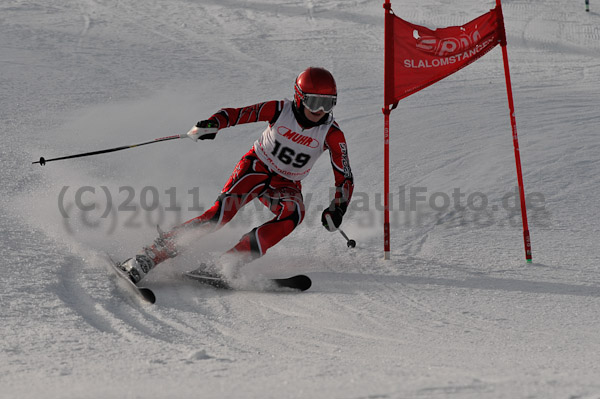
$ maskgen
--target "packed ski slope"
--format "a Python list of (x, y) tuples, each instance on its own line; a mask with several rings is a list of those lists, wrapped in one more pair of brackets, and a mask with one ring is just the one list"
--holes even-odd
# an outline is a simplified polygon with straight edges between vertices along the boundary
[[(217, 398), (600, 398), (600, 291), (598, 235), (600, 183), (599, 95), (600, 91), (600, 16), (593, 2), (587, 14), (583, 2), (505, 0), (504, 7), (530, 223), (534, 263), (525, 265), (519, 208), (515, 203), (516, 176), (500, 49), (496, 49), (466, 69), (403, 101), (391, 116), (393, 210), (392, 215), (392, 260), (382, 260), (382, 185), (383, 1), (283, 0), (229, 1), (5, 0), (0, 3), (0, 107), (1, 153), (0, 398), (202, 397)], [(152, 272), (146, 282), (158, 297), (156, 305), (144, 305), (116, 287), (106, 268), (105, 254), (123, 260), (154, 239), (157, 223), (166, 228), (195, 216), (211, 204), (240, 157), (265, 127), (252, 124), (225, 130), (212, 142), (173, 141), (94, 157), (54, 162), (40, 168), (31, 161), (130, 144), (182, 133), (220, 108), (291, 96), (296, 74), (311, 65), (327, 67), (336, 77), (340, 94), (335, 113), (348, 141), (357, 192), (342, 227), (359, 245), (349, 250), (342, 236), (319, 227), (320, 211), (328, 203), (333, 176), (325, 155), (303, 185), (308, 211), (304, 223), (262, 259), (247, 267), (246, 274), (282, 277), (304, 272), (314, 280), (312, 289), (304, 293), (226, 292), (198, 286), (179, 275), (232, 246), (244, 232), (270, 218), (269, 212), (253, 202), (228, 226), (210, 238), (189, 240), (189, 251)], [(495, 1), (392, 1), (394, 12), (406, 20), (433, 28), (463, 24), (494, 7)]]

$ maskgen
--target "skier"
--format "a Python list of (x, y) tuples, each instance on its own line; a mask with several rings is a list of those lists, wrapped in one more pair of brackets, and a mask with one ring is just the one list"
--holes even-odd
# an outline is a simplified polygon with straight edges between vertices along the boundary
[[(223, 108), (206, 120), (200, 121), (187, 134), (196, 140), (215, 139), (216, 133), (205, 134), (207, 128), (215, 127), (215, 131), (236, 125), (261, 121), (268, 122), (268, 126), (250, 150), (239, 161), (213, 206), (201, 215), (182, 224), (167, 232), (159, 231), (159, 238), (134, 257), (126, 260), (118, 265), (136, 285), (156, 265), (177, 255), (180, 250), (175, 239), (184, 231), (198, 229), (203, 233), (213, 232), (229, 222), (244, 205), (257, 198), (275, 214), (274, 218), (244, 235), (236, 245), (220, 257), (214, 265), (202, 265), (204, 274), (227, 279), (235, 278), (241, 266), (262, 256), (273, 246), (290, 233), (302, 222), (305, 212), (301, 190), (301, 180), (307, 176), (317, 159), (325, 150), (329, 150), (335, 179), (336, 193), (329, 207), (323, 210), (321, 219), (324, 227), (331, 231), (340, 226), (353, 192), (353, 181), (345, 138), (332, 114), (337, 98), (336, 82), (330, 72), (323, 68), (311, 67), (300, 73), (295, 82), (294, 100), (268, 101), (240, 108)], [(328, 215), (334, 226), (328, 226)]]

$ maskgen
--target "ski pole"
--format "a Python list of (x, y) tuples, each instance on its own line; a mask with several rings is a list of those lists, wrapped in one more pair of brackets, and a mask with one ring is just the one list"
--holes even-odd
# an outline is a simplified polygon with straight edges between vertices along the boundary
[(330, 215), (327, 214), (325, 217), (327, 221), (328, 225), (334, 228), (334, 230), (328, 230), (332, 232), (336, 230), (340, 232), (341, 235), (345, 238), (347, 242), (347, 246), (350, 248), (354, 248), (356, 245), (356, 241), (352, 239), (349, 239), (347, 235), (344, 232), (344, 231), (339, 228), (335, 228), (332, 220)]
[(39, 163), (42, 167), (47, 162), (59, 160), (69, 159), (101, 154), (113, 152), (127, 149), (149, 144), (186, 137), (186, 135), (176, 135), (174, 136), (165, 137), (142, 143), (131, 145), (123, 146), (102, 150), (83, 153), (48, 159), (41, 157), (39, 161), (32, 162), (32, 164)]
[(149, 144), (151, 144), (188, 137), (197, 140), (198, 138), (203, 139), (212, 137), (214, 138), (218, 129), (215, 127), (210, 127), (206, 128), (196, 128), (193, 135), (191, 131), (186, 134), (182, 134), (159, 138), (145, 142), (136, 144), (123, 146), (101, 150), (83, 153), (48, 159), (41, 157), (39, 161), (32, 162), (32, 164), (39, 163), (42, 167), (48, 162), (52, 161), (76, 158), (113, 152), (137, 147)]
[(351, 248), (354, 248), (356, 245), (356, 241), (352, 239), (349, 239), (347, 235), (344, 232), (344, 231), (338, 228), (338, 230), (341, 234), (346, 240), (347, 242), (347, 246)]

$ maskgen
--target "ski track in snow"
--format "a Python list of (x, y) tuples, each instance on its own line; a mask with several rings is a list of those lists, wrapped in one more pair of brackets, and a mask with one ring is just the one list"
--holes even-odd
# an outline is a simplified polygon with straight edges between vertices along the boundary
[[(335, 0), (291, 2), (277, 0), (185, 2), (90, 0), (52, 2), (7, 0), (0, 4), (0, 119), (5, 144), (1, 148), (0, 222), (2, 229), (0, 296), (1, 304), (0, 397), (58, 397), (449, 398), (600, 398), (597, 358), (600, 351), (597, 202), (600, 184), (598, 125), (600, 18), (596, 11), (585, 13), (583, 3), (508, 1), (504, 5), (526, 192), (542, 194), (544, 207), (528, 209), (535, 263), (524, 265), (519, 208), (504, 209), (503, 198), (516, 184), (500, 49), (496, 49), (466, 69), (403, 101), (392, 114), (392, 261), (381, 260), (382, 123), (383, 13), (380, 2)], [(117, 287), (102, 257), (126, 258), (153, 239), (157, 222), (165, 227), (197, 215), (190, 202), (210, 205), (238, 159), (264, 127), (247, 125), (223, 131), (213, 143), (177, 142), (37, 167), (32, 160), (128, 144), (187, 131), (190, 125), (222, 107), (292, 96), (292, 79), (308, 65), (321, 65), (333, 71), (341, 94), (335, 115), (347, 136), (356, 184), (355, 199), (342, 227), (359, 245), (351, 251), (338, 233), (328, 233), (318, 225), (332, 179), (328, 160), (320, 160), (303, 186), (309, 210), (302, 226), (246, 271), (277, 278), (306, 272), (314, 281), (307, 293), (227, 292), (199, 286), (179, 276), (202, 260), (230, 248), (244, 232), (271, 216), (253, 203), (215, 237), (192, 241), (193, 251), (161, 266), (145, 280), (158, 297), (156, 305), (146, 304)], [(399, 17), (433, 28), (462, 24), (494, 7), (494, 2), (411, 1), (391, 4)], [(131, 186), (138, 197), (143, 187), (156, 187), (163, 209), (172, 204), (165, 190), (175, 188), (183, 210), (177, 214), (111, 212), (107, 219), (99, 218), (109, 200), (100, 196), (102, 185), (114, 194), (113, 205), (122, 205), (121, 186)], [(453, 206), (440, 208), (425, 201), (409, 212), (399, 212), (401, 189), (424, 188), (426, 197), (461, 189), (463, 206), (472, 192), (484, 193), (489, 201), (484, 213)], [(97, 188), (83, 198), (99, 207), (86, 220), (75, 210), (74, 191), (81, 186)], [(58, 210), (59, 192), (68, 186), (64, 207), (71, 217), (64, 220)], [(192, 187), (202, 187), (196, 199), (186, 195)]]

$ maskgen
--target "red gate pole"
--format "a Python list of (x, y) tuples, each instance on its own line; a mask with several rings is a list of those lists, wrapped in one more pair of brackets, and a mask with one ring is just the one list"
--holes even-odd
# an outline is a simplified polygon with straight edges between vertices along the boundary
[(389, 120), (390, 110), (384, 107), (384, 259), (388, 261), (391, 257), (390, 240), (389, 196), (389, 124)]
[(522, 218), (523, 232), (526, 260), (528, 264), (532, 262), (532, 255), (530, 235), (528, 226), (525, 195), (520, 156), (520, 151), (519, 147), (514, 105), (508, 58), (506, 36), (501, 4), (501, 0), (495, 0), (499, 11), (499, 22), (501, 30), (501, 45), (504, 67), (508, 101), (512, 131), (514, 151), (516, 164), (520, 201), (520, 205)]
[(390, 0), (385, 0), (383, 7), (385, 10), (384, 43), (384, 108), (382, 109), (384, 116), (384, 259), (389, 260), (391, 257), (390, 243), (389, 200), (389, 140), (390, 136), (389, 131), (390, 99), (390, 95), (393, 91), (394, 83), (393, 56), (394, 58), (393, 47), (393, 16), (391, 12), (391, 5)]

